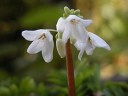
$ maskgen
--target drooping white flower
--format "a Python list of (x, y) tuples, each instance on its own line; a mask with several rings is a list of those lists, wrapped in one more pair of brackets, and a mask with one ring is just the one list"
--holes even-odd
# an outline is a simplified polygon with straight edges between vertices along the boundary
[[(85, 49), (86, 43), (88, 39), (88, 34), (85, 28), (85, 27), (89, 26), (92, 22), (92, 20), (86, 20), (82, 19), (79, 17), (75, 15), (69, 15), (66, 19), (62, 18), (63, 17), (59, 18), (59, 19), (56, 26), (57, 27), (57, 31), (59, 32), (63, 32), (62, 37), (62, 41), (60, 42), (64, 42), (63, 43), (63, 48), (65, 44), (69, 38), (71, 38), (79, 42), (82, 42), (78, 45), (82, 47), (79, 49), (82, 49), (80, 50)], [(81, 57), (83, 52), (79, 52), (81, 53), (79, 57)], [(58, 51), (59, 55), (61, 52)]]
[(69, 38), (71, 37), (77, 40), (83, 40), (87, 41), (87, 35), (88, 37), (85, 27), (89, 26), (92, 22), (92, 20), (86, 20), (82, 19), (79, 17), (75, 15), (69, 15), (66, 19), (62, 18), (63, 17), (59, 18), (59, 19), (56, 26), (57, 27), (57, 31), (59, 32), (63, 32), (62, 39), (65, 43), (66, 43)]
[[(79, 53), (78, 58), (80, 61), (82, 57), (84, 52), (88, 53), (87, 54), (87, 55), (91, 55), (93, 52), (93, 51), (96, 47), (100, 47), (104, 48), (108, 50), (110, 50), (110, 48), (108, 44), (102, 39), (96, 35), (92, 33), (87, 31), (86, 28), (88, 26), (92, 23), (92, 20), (85, 20), (75, 15), (70, 15), (65, 19), (61, 17), (58, 21), (57, 23), (57, 27), (56, 25), (58, 31), (61, 32), (63, 32), (62, 36), (62, 40), (65, 44), (69, 38), (73, 38), (76, 41), (74, 45), (80, 52)], [(64, 43), (63, 46), (65, 45)]]
[(108, 50), (111, 50), (110, 46), (102, 39), (98, 36), (90, 32), (88, 32), (89, 39), (88, 40), (86, 44), (85, 44), (82, 42), (76, 41), (76, 43), (74, 44), (76, 48), (80, 51), (78, 57), (79, 60), (81, 60), (83, 53), (86, 52), (88, 56), (89, 55), (92, 55), (93, 51), (96, 47), (99, 47), (104, 48)]
[(39, 30), (31, 31), (26, 30), (22, 32), (22, 36), (27, 40), (29, 41), (33, 41), (30, 45), (27, 50), (27, 52), (31, 54), (35, 54), (41, 51), (42, 51), (42, 57), (44, 58), (45, 62), (50, 62), (53, 58), (53, 47), (54, 49), (53, 37), (49, 31), (48, 30), (40, 29)]

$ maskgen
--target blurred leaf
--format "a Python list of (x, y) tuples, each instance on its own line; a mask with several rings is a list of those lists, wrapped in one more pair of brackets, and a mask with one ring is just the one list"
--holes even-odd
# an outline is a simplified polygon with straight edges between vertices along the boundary
[(10, 92), (9, 88), (2, 86), (0, 88), (0, 96), (10, 96)]
[(128, 96), (125, 94), (128, 94), (127, 91), (128, 93), (128, 84), (127, 84), (123, 82), (116, 82), (118, 83), (112, 82), (106, 82), (105, 87), (104, 85), (106, 91), (107, 90), (106, 92), (105, 90), (105, 94), (109, 94), (108, 93), (112, 94), (112, 96)]
[(44, 24), (48, 25), (55, 24), (56, 23), (58, 18), (62, 15), (62, 10), (60, 10), (60, 8), (56, 5), (52, 6), (54, 5), (50, 5), (45, 6), (42, 6), (34, 9), (24, 15), (25, 16), (20, 19), (21, 25), (29, 27), (32, 26), (30, 27), (40, 25), (46, 25)]
[(32, 78), (28, 77), (25, 78), (21, 81), (20, 88), (21, 93), (29, 93), (34, 91), (35, 87), (36, 87), (35, 82)]
[(12, 96), (17, 96), (19, 91), (18, 87), (14, 84), (12, 84), (12, 86), (11, 84), (9, 88)]
[(51, 95), (56, 96), (67, 96), (68, 94), (68, 89), (65, 87), (58, 86), (54, 86), (54, 88), (50, 88), (51, 92), (50, 91)]
[(49, 77), (48, 80), (49, 82), (57, 85), (66, 86), (67, 85), (67, 81), (66, 72), (62, 70), (60, 71), (55, 70), (51, 72), (48, 77)]
[(36, 90), (36, 94), (37, 92), (38, 96), (48, 96), (48, 92), (50, 92), (46, 89), (48, 88), (44, 86), (45, 85), (41, 83), (37, 86)]

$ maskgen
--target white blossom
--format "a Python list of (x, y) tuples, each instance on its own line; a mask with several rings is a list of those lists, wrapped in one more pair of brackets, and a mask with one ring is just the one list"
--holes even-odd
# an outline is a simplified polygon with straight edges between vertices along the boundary
[(31, 54), (35, 54), (41, 51), (42, 51), (42, 57), (44, 58), (45, 62), (50, 62), (53, 58), (53, 47), (54, 49), (53, 37), (49, 31), (48, 30), (40, 29), (39, 30), (31, 31), (26, 30), (22, 32), (22, 35), (26, 40), (31, 41), (33, 42), (29, 45), (29, 46), (27, 50), (27, 52)]
[[(96, 47), (100, 47), (104, 48), (108, 50), (110, 50), (110, 48), (108, 44), (102, 39), (96, 35), (92, 33), (87, 31), (85, 27), (89, 26), (92, 22), (93, 21), (88, 19), (86, 20), (85, 20), (75, 15), (70, 15), (65, 19), (61, 17), (61, 19), (60, 17), (57, 23), (57, 31), (62, 32), (63, 32), (62, 36), (62, 40), (65, 44), (66, 43), (69, 38), (73, 38), (76, 42), (75, 42), (74, 46), (80, 51), (78, 57), (79, 61), (82, 57), (84, 52), (88, 53), (87, 54), (87, 55), (91, 55), (93, 52), (93, 51)], [(63, 44), (64, 47), (66, 45), (64, 44)]]

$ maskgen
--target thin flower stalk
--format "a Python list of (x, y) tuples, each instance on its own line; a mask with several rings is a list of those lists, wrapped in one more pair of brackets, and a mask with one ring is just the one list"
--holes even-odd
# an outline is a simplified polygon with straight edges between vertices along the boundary
[(72, 54), (70, 46), (70, 39), (69, 39), (66, 44), (66, 63), (67, 71), (68, 85), (68, 96), (75, 96), (75, 89), (74, 76), (74, 69), (73, 65)]

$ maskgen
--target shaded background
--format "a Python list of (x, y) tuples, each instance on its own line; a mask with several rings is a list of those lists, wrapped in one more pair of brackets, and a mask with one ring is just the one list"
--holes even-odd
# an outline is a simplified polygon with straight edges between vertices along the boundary
[[(22, 78), (26, 76), (29, 76), (33, 78), (37, 81), (47, 81), (47, 75), (54, 70), (58, 70), (65, 69), (65, 58), (63, 59), (60, 58), (55, 47), (54, 50), (54, 57), (52, 61), (47, 65), (42, 58), (41, 53), (37, 54), (31, 55), (26, 52), (27, 47), (29, 46), (30, 42), (26, 41), (21, 35), (22, 30), (27, 30), (46, 29), (56, 29), (56, 23), (58, 19), (63, 13), (63, 6), (67, 6), (70, 8), (80, 9), (83, 16), (87, 19), (93, 19), (93, 24), (87, 28), (89, 31), (93, 32), (103, 38), (110, 46), (112, 50), (110, 52), (104, 49), (96, 48), (92, 56), (87, 56), (85, 53), (82, 59), (86, 59), (85, 63), (92, 64), (96, 63), (101, 65), (101, 74), (102, 78), (110, 78), (116, 76), (122, 76), (127, 78), (128, 72), (128, 35), (128, 5), (127, 7), (128, 1), (126, 0), (97, 0), (99, 1), (93, 0), (12, 0), (0, 0), (0, 81), (5, 79), (14, 77), (18, 78)], [(72, 45), (73, 53), (73, 57), (74, 63), (79, 62), (77, 58), (78, 52)], [(51, 33), (54, 35), (55, 37), (55, 33)]]

